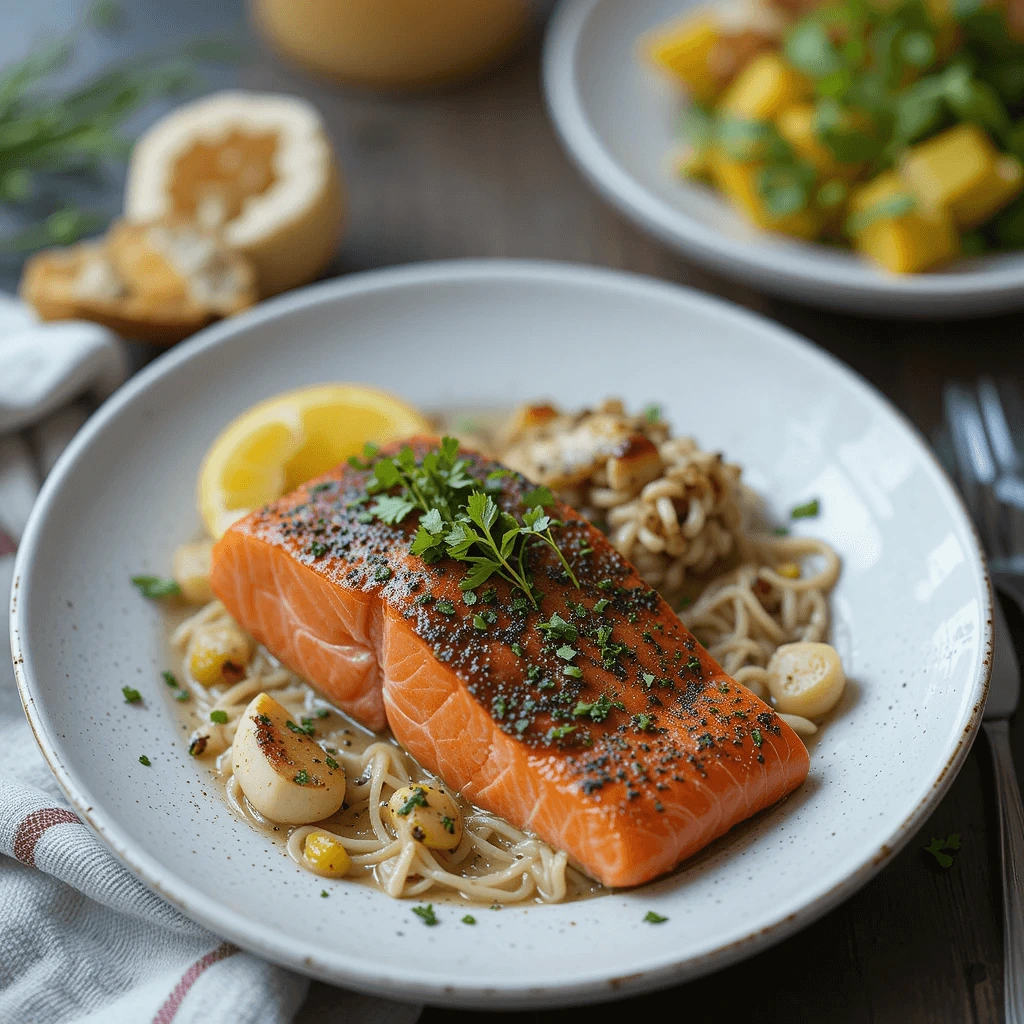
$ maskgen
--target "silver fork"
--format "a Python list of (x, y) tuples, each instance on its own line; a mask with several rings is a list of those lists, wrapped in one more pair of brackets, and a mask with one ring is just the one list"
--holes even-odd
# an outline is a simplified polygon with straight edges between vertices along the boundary
[(1009, 720), (1018, 707), (1021, 672), (999, 597), (1011, 599), (1024, 611), (1024, 556), (1019, 548), (1020, 514), (1024, 509), (1023, 460), (1018, 447), (1020, 434), (1010, 427), (1024, 424), (1024, 406), (1012, 407), (1016, 391), (986, 378), (980, 381), (976, 395), (956, 384), (946, 387), (945, 410), (960, 487), (989, 557), (990, 570), (995, 586), (995, 641), (989, 694), (982, 723), (992, 752), (999, 816), (1003, 893), (1004, 975), (1004, 1013), (1007, 1024), (1024, 1024), (1024, 813), (1009, 738)]

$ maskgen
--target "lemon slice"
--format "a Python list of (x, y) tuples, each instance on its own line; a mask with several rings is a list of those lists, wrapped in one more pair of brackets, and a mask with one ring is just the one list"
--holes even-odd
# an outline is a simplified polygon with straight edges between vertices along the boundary
[(218, 436), (204, 459), (198, 481), (198, 506), (211, 535), (218, 539), (234, 521), (360, 452), (366, 442), (381, 443), (431, 431), (430, 424), (420, 413), (386, 392), (355, 384), (326, 384), (290, 391), (256, 405), (239, 416)]
[(128, 170), (125, 197), (125, 216), (131, 222), (147, 222), (169, 217), (193, 221), (205, 229), (218, 231), (227, 245), (247, 256), (255, 266), (262, 295), (267, 296), (314, 280), (332, 260), (342, 233), (344, 204), (339, 167), (318, 112), (310, 103), (294, 97), (229, 90), (180, 106), (156, 122), (135, 144)]

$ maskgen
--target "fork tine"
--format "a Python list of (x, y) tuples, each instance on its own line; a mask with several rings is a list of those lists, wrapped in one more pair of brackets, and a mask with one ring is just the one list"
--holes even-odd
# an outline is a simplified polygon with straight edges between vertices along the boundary
[(979, 529), (984, 544), (991, 556), (1002, 557), (1005, 550), (1001, 540), (996, 507), (991, 490), (998, 474), (997, 466), (989, 446), (980, 409), (973, 395), (959, 384), (950, 384), (945, 388), (944, 403), (963, 494), (970, 513)]
[(979, 403), (983, 420), (989, 439), (993, 456), (1002, 472), (1016, 475), (1022, 470), (1022, 460), (1014, 441), (1006, 410), (997, 385), (990, 377), (983, 377), (979, 381), (977, 390)]

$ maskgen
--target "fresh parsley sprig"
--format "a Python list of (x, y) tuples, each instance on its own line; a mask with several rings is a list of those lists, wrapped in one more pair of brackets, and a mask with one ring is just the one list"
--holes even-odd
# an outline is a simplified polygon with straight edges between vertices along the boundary
[(351, 458), (350, 464), (361, 470), (372, 469), (373, 475), (366, 491), (379, 496), (367, 512), (383, 522), (396, 526), (418, 509), (421, 517), (409, 551), (432, 563), (446, 555), (471, 566), (460, 586), (463, 591), (475, 590), (493, 576), (502, 578), (523, 592), (533, 608), (539, 607), (528, 569), (528, 546), (536, 541), (554, 551), (569, 578), (578, 590), (580, 584), (551, 532), (563, 524), (544, 511), (555, 499), (547, 487), (537, 487), (522, 498), (526, 509), (521, 520), (498, 506), (490, 492), (500, 489), (500, 479), (511, 474), (507, 469), (491, 472), (483, 484), (469, 473), (467, 460), (458, 457), (459, 444), (456, 438), (444, 437), (438, 449), (428, 452), (418, 462), (412, 447), (404, 446), (396, 456), (379, 456), (375, 446), (366, 446), (363, 459)]

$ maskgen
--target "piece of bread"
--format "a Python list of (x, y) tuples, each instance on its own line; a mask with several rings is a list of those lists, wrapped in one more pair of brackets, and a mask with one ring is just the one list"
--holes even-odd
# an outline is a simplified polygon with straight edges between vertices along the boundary
[(26, 264), (19, 292), (44, 320), (85, 319), (105, 325), (123, 337), (164, 346), (177, 342), (219, 318), (241, 311), (257, 301), (256, 273), (248, 258), (227, 248), (217, 237), (190, 224), (167, 222), (136, 224), (117, 222), (103, 238), (38, 253)]

